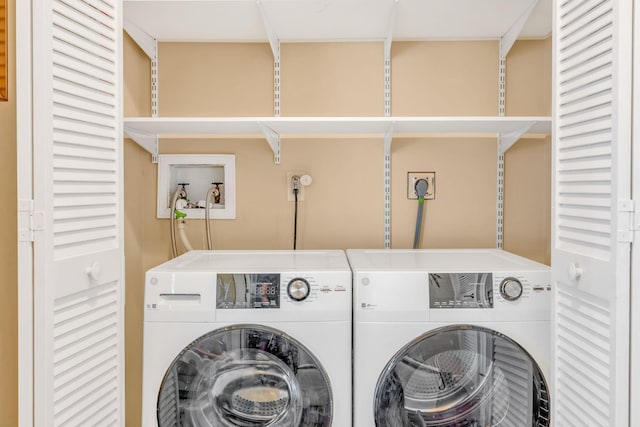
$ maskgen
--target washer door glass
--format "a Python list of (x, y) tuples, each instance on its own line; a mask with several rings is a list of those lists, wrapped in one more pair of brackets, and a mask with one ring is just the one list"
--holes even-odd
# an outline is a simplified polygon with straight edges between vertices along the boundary
[(161, 384), (157, 407), (158, 427), (181, 426), (195, 427), (250, 426), (288, 427), (297, 426), (330, 426), (332, 417), (332, 396), (328, 376), (318, 361), (303, 345), (280, 331), (258, 325), (236, 325), (211, 332), (195, 340), (176, 357), (170, 366)]
[(440, 328), (421, 336), (400, 350), (385, 367), (378, 381), (375, 392), (375, 419), (377, 427), (432, 426), (499, 426), (538, 427), (549, 426), (549, 400), (547, 384), (537, 364), (526, 351), (510, 338), (493, 330), (472, 326), (463, 325)]

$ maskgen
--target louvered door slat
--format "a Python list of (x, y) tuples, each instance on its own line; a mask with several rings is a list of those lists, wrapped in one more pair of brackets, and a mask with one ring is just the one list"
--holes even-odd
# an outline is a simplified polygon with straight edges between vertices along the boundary
[(94, 67), (98, 73), (114, 73), (116, 70), (116, 65), (112, 62), (100, 55), (94, 51), (89, 51), (79, 46), (72, 44), (74, 40), (70, 38), (71, 42), (57, 38), (53, 40), (53, 51), (58, 55), (64, 57), (71, 58), (79, 63), (85, 64)]
[(98, 32), (93, 31), (85, 26), (78, 23), (74, 18), (78, 19), (82, 19), (82, 17), (73, 17), (74, 13), (64, 13), (68, 11), (65, 11), (61, 13), (55, 13), (53, 19), (54, 27), (57, 31), (54, 33), (59, 36), (63, 33), (70, 33), (69, 35), (81, 38), (84, 43), (91, 44), (94, 50), (102, 51), (107, 53), (114, 51), (113, 40), (106, 37)]
[(558, 139), (571, 138), (580, 138), (589, 134), (607, 132), (611, 131), (611, 127), (610, 118), (603, 118), (605, 119), (594, 121), (587, 121), (567, 126), (558, 126)]
[[(60, 0), (53, 3), (53, 17), (52, 21), (54, 28), (59, 28), (64, 31), (75, 32), (87, 41), (91, 41), (99, 45), (103, 45), (113, 51), (115, 51), (115, 40), (117, 39), (112, 32), (113, 21), (109, 22), (108, 16), (104, 22), (99, 22), (94, 18), (99, 18), (100, 13), (92, 8), (87, 8), (87, 2), (69, 1)], [(97, 39), (96, 35), (100, 36)]]
[(111, 85), (115, 84), (113, 73), (74, 57), (66, 55), (64, 52), (56, 52), (56, 66), (57, 66), (63, 69), (71, 70), (83, 76), (89, 76), (94, 79), (98, 79)]
[(567, 79), (561, 82), (562, 86), (562, 93), (559, 95), (564, 96), (573, 92), (582, 90), (588, 87), (603, 81), (610, 80), (612, 76), (605, 66), (599, 69), (597, 68), (589, 72), (579, 74), (570, 79)]
[(117, 148), (113, 144), (112, 140), (107, 138), (79, 133), (80, 132), (63, 132), (62, 130), (58, 130), (55, 135), (58, 145), (55, 147), (63, 147), (66, 145), (76, 145), (83, 149), (93, 148), (99, 150), (109, 150)]
[(87, 16), (87, 18), (96, 22), (106, 28), (112, 28), (116, 23), (114, 19), (114, 7), (117, 2), (113, 1), (104, 1), (98, 0), (97, 2), (86, 0), (82, 2), (76, 2), (69, 0), (61, 0), (57, 2), (56, 7), (66, 7), (74, 9)]
[(97, 115), (113, 119), (111, 115), (113, 112), (113, 107), (108, 105), (104, 105), (92, 99), (82, 98), (69, 93), (57, 92), (57, 103), (63, 107), (76, 109), (80, 111), (91, 112)]
[(53, 110), (55, 117), (66, 118), (82, 124), (89, 123), (95, 128), (101, 128), (110, 131), (114, 129), (113, 124), (113, 117), (94, 111), (83, 109), (81, 104), (69, 103), (69, 98), (59, 97), (61, 98), (56, 97), (56, 102)]
[(97, 146), (71, 144), (64, 142), (57, 142), (54, 148), (54, 155), (62, 157), (77, 157), (92, 160), (113, 162), (117, 161), (116, 153), (112, 150)]
[[(113, 23), (108, 16), (102, 14), (106, 19), (102, 22), (98, 22), (93, 18), (99, 18), (100, 14), (96, 11), (92, 12), (93, 8), (82, 7), (87, 3), (74, 3), (62, 1), (57, 1), (54, 5), (53, 25), (71, 31), (76, 31), (88, 40), (100, 42), (104, 40), (114, 45), (116, 40), (111, 29)], [(97, 40), (94, 35), (101, 36)], [(67, 21), (60, 21), (61, 18)], [(81, 7), (73, 7), (79, 5)]]
[(65, 31), (59, 28), (54, 28), (53, 37), (54, 35), (54, 40), (58, 40), (62, 44), (67, 44), (88, 53), (93, 53), (95, 56), (104, 60), (108, 60), (109, 56), (113, 53), (109, 48), (102, 45), (96, 44), (90, 41), (82, 39), (79, 35), (69, 31)]
[(77, 85), (90, 88), (94, 91), (102, 92), (107, 95), (113, 96), (115, 93), (115, 89), (112, 83), (106, 82), (103, 80), (77, 72), (77, 71), (56, 66), (55, 71), (55, 78), (61, 80), (74, 82)]
[(45, 268), (36, 324), (44, 338), (35, 352), (43, 355), (36, 370), (43, 374), (35, 380), (34, 390), (40, 394), (35, 403), (36, 425), (59, 426), (123, 426), (123, 353), (122, 204), (121, 80), (122, 36), (121, 0), (42, 0), (34, 28), (34, 135), (36, 149), (35, 170), (43, 173), (36, 183), (36, 201), (46, 213), (46, 223), (42, 241), (36, 241), (36, 252), (42, 255)]
[(591, 28), (599, 22), (604, 21), (608, 22), (612, 13), (610, 2), (606, 1), (595, 2), (587, 1), (563, 16), (563, 22), (562, 29), (564, 34), (571, 34), (574, 32), (587, 30)]
[(66, 117), (54, 116), (53, 118), (54, 132), (56, 132), (55, 136), (57, 139), (57, 132), (70, 133), (74, 133), (82, 135), (86, 135), (92, 137), (105, 138), (113, 140), (116, 136), (114, 128), (109, 128), (82, 121), (71, 119)]
[(618, 202), (630, 197), (630, 99), (631, 77), (630, 70), (631, 0), (555, 1), (554, 44), (556, 79), (554, 85), (554, 190), (552, 268), (554, 284), (554, 391), (553, 402), (554, 426), (622, 426), (628, 424), (628, 308), (629, 270), (624, 267), (629, 262), (629, 244), (618, 237), (626, 222), (618, 211)]
[(79, 85), (75, 82), (62, 80), (59, 78), (53, 82), (53, 89), (59, 96), (71, 95), (79, 98), (83, 100), (101, 104), (109, 108), (114, 108), (115, 104), (113, 95), (109, 94)]

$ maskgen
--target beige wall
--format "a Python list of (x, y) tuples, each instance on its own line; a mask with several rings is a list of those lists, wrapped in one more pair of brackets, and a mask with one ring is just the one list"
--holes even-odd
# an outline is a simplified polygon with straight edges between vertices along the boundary
[(17, 261), (16, 253), (17, 245), (15, 206), (17, 202), (16, 151), (16, 112), (15, 69), (15, 0), (8, 0), (8, 21), (9, 31), (8, 35), (9, 45), (8, 55), (9, 67), (8, 71), (9, 81), (9, 102), (0, 102), (0, 181), (3, 187), (3, 198), (8, 205), (3, 221), (3, 225), (0, 229), (0, 264), (2, 296), (0, 300), (0, 377), (2, 381), (0, 388), (0, 425), (13, 426), (17, 425), (18, 402), (17, 397)]
[[(286, 172), (307, 173), (314, 179), (299, 207), (298, 248), (383, 248), (383, 140), (377, 139), (336, 137), (327, 139), (293, 138), (283, 140), (281, 165), (274, 165), (272, 152), (263, 139), (177, 139), (161, 141), (161, 153), (215, 153), (236, 155), (237, 219), (212, 222), (215, 249), (291, 248), (294, 205), (286, 197)], [(436, 171), (436, 200), (428, 201), (421, 247), (495, 247), (497, 144), (495, 138), (432, 137), (428, 138), (395, 138), (392, 145), (392, 248), (408, 248), (412, 245), (417, 202), (405, 199), (407, 171)], [(190, 44), (162, 43), (159, 50), (160, 116), (272, 116), (273, 64), (268, 44)], [(392, 115), (498, 115), (498, 42), (394, 42), (392, 50)], [(281, 45), (281, 107), (283, 116), (381, 116), (383, 112), (383, 52), (382, 43), (295, 43)], [(169, 221), (155, 219), (157, 173), (148, 153), (129, 140), (125, 147), (127, 298), (127, 426), (139, 426), (140, 412), (144, 271), (170, 258)], [(550, 147), (548, 139), (522, 140), (506, 153), (507, 177), (504, 248), (549, 263), (550, 184)], [(507, 115), (550, 115), (550, 41), (517, 41), (508, 60)], [(150, 115), (149, 61), (127, 37), (125, 53), (125, 115)], [(186, 230), (195, 248), (203, 248), (203, 221), (189, 221)], [(539, 177), (548, 180), (537, 186)]]

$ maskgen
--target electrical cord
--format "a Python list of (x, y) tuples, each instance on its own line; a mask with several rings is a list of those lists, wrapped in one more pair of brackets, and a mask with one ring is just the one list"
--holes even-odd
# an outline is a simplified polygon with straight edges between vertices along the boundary
[(423, 179), (419, 179), (414, 183), (415, 192), (418, 198), (418, 209), (416, 221), (416, 225), (414, 238), (413, 249), (418, 249), (419, 247), (421, 231), (422, 231), (423, 214), (424, 206), (424, 197), (426, 196), (428, 189), (428, 184), (427, 180)]
[(300, 179), (297, 175), (292, 178), (292, 189), (294, 196), (294, 219), (293, 242), (293, 250), (297, 250), (297, 231), (298, 209), (298, 195), (300, 188)]
[(294, 224), (293, 243), (293, 250), (297, 250), (297, 228), (298, 206), (298, 188), (293, 190), (295, 202), (294, 215)]
[(207, 250), (212, 250), (213, 248), (211, 235), (210, 212), (210, 207), (209, 202), (213, 196), (214, 192), (216, 189), (215, 187), (211, 187), (206, 193), (205, 202), (205, 230), (206, 238)]

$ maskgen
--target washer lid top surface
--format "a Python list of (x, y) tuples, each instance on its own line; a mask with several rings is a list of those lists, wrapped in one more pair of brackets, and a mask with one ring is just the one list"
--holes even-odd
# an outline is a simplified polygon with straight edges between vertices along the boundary
[(504, 271), (549, 271), (549, 267), (545, 265), (499, 249), (440, 249), (406, 250), (393, 249), (379, 250), (356, 250), (350, 249), (346, 251), (349, 262), (354, 272), (363, 271), (432, 271), (436, 270), (440, 272), (455, 271), (491, 272)]
[(189, 252), (153, 268), (152, 271), (201, 271), (234, 272), (240, 271), (247, 272), (291, 272), (295, 271), (304, 272), (342, 271), (351, 272), (344, 250), (280, 250), (230, 251), (197, 251)]
[(548, 388), (541, 370), (529, 354), (513, 340), (503, 334), (486, 328), (466, 325), (456, 325), (436, 329), (415, 339), (394, 355), (380, 375), (375, 391), (374, 407), (376, 427), (407, 426), (497, 426), (512, 425), (522, 427), (549, 427), (549, 403)]

